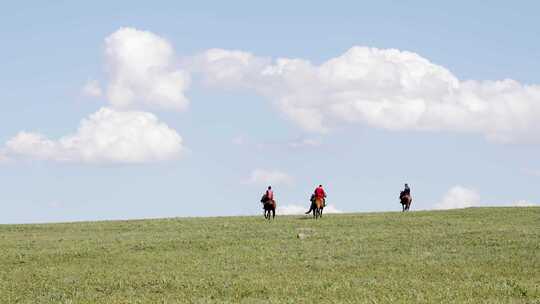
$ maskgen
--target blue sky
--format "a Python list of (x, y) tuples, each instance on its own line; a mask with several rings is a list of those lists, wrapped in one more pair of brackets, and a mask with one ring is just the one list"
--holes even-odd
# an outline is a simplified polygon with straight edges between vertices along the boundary
[[(539, 139), (534, 123), (539, 120), (540, 48), (536, 1), (511, 2), (493, 1), (488, 6), (464, 1), (428, 5), (419, 1), (381, 1), (369, 4), (341, 1), (324, 4), (277, 1), (263, 5), (246, 1), (182, 3), (94, 2), (86, 4), (59, 1), (53, 4), (20, 3), (3, 5), (0, 28), (3, 39), (0, 100), (2, 104), (0, 138), (1, 223), (41, 222), (129, 218), (258, 214), (260, 194), (268, 183), (274, 184), (279, 206), (307, 206), (307, 198), (315, 186), (322, 182), (335, 209), (348, 212), (399, 210), (396, 196), (405, 181), (411, 184), (414, 197), (413, 209), (483, 205), (537, 204), (540, 178)], [(451, 83), (458, 78), (460, 87), (451, 94), (472, 96), (455, 99), (457, 113), (480, 103), (481, 111), (454, 115), (428, 113), (414, 119), (419, 99), (428, 106), (449, 96), (439, 93), (439, 85)], [(383, 102), (393, 116), (396, 104), (406, 105), (400, 112), (407, 121), (372, 114), (363, 91), (342, 80), (365, 68), (353, 60), (365, 55), (374, 75), (359, 79), (353, 85), (365, 86), (376, 104)], [(437, 69), (421, 78), (422, 84), (410, 91), (392, 83), (395, 76), (405, 79), (416, 72), (403, 62), (410, 59), (405, 51), (417, 54), (412, 60), (423, 69)], [(132, 146), (114, 146), (98, 153), (93, 145), (105, 134), (119, 132)], [(260, 75), (279, 66), (277, 58), (298, 58), (310, 64), (288, 62), (297, 72), (264, 78)], [(124, 62), (125, 57), (138, 51), (120, 48), (125, 39), (150, 39), (136, 61)], [(324, 78), (324, 63), (335, 58), (342, 60), (349, 74)], [(323, 116), (324, 127), (308, 127), (296, 110), (305, 109)], [(179, 86), (161, 100), (159, 94), (144, 96), (147, 92), (164, 86), (160, 79)], [(109, 94), (116, 81), (136, 93), (132, 98)], [(227, 50), (218, 64), (210, 61), (209, 49)], [(241, 72), (241, 80), (217, 76), (232, 70)], [(231, 49), (241, 53), (241, 57), (254, 59), (241, 67)], [(388, 65), (389, 48), (399, 50), (393, 66)], [(141, 68), (149, 54), (158, 54), (147, 70)], [(83, 119), (90, 121), (87, 133), (76, 133)], [(43, 136), (31, 144), (35, 137), (19, 137), (20, 131)], [(89, 94), (83, 90), (91, 82), (100, 93)], [(345, 107), (346, 113), (332, 113), (334, 106)], [(512, 78), (513, 84), (487, 83)], [(379, 52), (362, 48), (348, 52), (354, 46), (376, 48)], [(61, 144), (58, 138), (71, 137), (70, 144)], [(187, 74), (188, 83), (174, 77)], [(509, 86), (503, 99), (500, 86)], [(51, 142), (62, 147), (46, 150)], [(388, 84), (397, 91), (381, 90)], [(129, 100), (129, 106), (120, 106), (121, 100)], [(144, 71), (134, 77), (132, 69)], [(427, 89), (433, 83), (435, 94)], [(163, 42), (162, 49), (151, 49)], [(175, 109), (162, 104), (178, 105)]]

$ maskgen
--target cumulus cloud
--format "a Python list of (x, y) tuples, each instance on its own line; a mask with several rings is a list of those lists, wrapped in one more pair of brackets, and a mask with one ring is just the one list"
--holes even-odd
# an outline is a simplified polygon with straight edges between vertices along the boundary
[(476, 206), (480, 206), (480, 196), (475, 190), (466, 188), (458, 185), (451, 188), (444, 196), (440, 202), (435, 205), (435, 209), (449, 209), (464, 208)]
[(540, 85), (526, 85), (510, 79), (494, 81), (460, 80), (447, 69), (435, 64), (415, 53), (393, 49), (383, 49), (355, 46), (343, 54), (317, 65), (303, 59), (279, 58), (275, 60), (256, 56), (248, 52), (213, 49), (196, 56), (193, 67), (202, 74), (207, 83), (221, 87), (251, 89), (272, 100), (282, 113), (306, 130), (324, 133), (339, 124), (359, 124), (391, 130), (445, 131), (478, 133), (495, 142), (539, 141), (540, 137), (535, 126), (540, 116)]
[(484, 207), (502, 207), (506, 206), (513, 207), (525, 207), (538, 206), (538, 204), (525, 200), (519, 200), (511, 203), (505, 202), (496, 202), (486, 203), (481, 201), (479, 193), (475, 190), (458, 185), (451, 188), (443, 197), (440, 202), (434, 205), (434, 209), (452, 209), (483, 206)]
[(243, 182), (247, 184), (272, 185), (291, 185), (294, 183), (294, 179), (286, 173), (278, 170), (255, 169), (251, 173), (250, 177)]
[(178, 68), (173, 47), (166, 39), (147, 31), (142, 31), (132, 28), (121, 28), (105, 39), (105, 53), (110, 81), (107, 88), (107, 96), (113, 106), (120, 108), (132, 107), (136, 105), (145, 105), (150, 107), (180, 110), (187, 108), (188, 100), (183, 93), (189, 88), (190, 78), (188, 73)]
[(150, 113), (135, 111), (118, 111), (108, 108), (102, 108), (82, 121), (76, 133), (62, 137), (57, 140), (52, 140), (38, 133), (26, 132), (21, 132), (7, 142), (4, 149), (6, 154), (12, 158), (46, 160), (65, 162), (98, 163), (139, 163), (169, 160), (177, 158), (183, 150), (182, 139), (177, 132), (158, 120), (156, 116)]
[(90, 97), (101, 97), (103, 93), (98, 81), (94, 80), (89, 80), (83, 87), (81, 91), (83, 95)]
[[(291, 204), (292, 205), (287, 205), (281, 206), (278, 204), (276, 212), (279, 214), (286, 215), (300, 215), (305, 214), (305, 213), (309, 208), (309, 202), (308, 205), (304, 206)], [(328, 214), (344, 213), (341, 210), (337, 209), (334, 205), (330, 204), (324, 208), (324, 209), (323, 213)]]

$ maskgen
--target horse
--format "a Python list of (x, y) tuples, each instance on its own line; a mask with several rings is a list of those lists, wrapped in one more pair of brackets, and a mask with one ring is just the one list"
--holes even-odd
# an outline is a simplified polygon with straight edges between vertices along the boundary
[(269, 220), (275, 218), (276, 203), (275, 200), (266, 200), (263, 204), (264, 211), (264, 215), (265, 219)]
[(322, 216), (324, 206), (324, 202), (322, 198), (315, 198), (312, 203), (313, 215), (314, 218), (317, 219)]
[(402, 212), (409, 211), (411, 203), (412, 203), (412, 198), (410, 194), (404, 194), (400, 195), (400, 202), (402, 205)]

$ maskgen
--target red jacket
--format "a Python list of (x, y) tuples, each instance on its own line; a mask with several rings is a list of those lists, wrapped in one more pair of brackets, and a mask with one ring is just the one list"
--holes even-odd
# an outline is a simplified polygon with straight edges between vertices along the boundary
[(323, 188), (322, 187), (318, 187), (315, 189), (315, 193), (316, 197), (322, 199), (326, 197), (326, 194)]
[(269, 200), (273, 200), (273, 191), (271, 190), (267, 190), (266, 193), (267, 199)]

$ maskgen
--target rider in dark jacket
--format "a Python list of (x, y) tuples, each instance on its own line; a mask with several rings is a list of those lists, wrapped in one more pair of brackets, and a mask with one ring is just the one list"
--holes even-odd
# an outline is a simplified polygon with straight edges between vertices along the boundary
[(410, 195), (410, 188), (407, 183), (404, 185), (404, 188), (403, 193), (407, 195)]
[(400, 200), (402, 200), (402, 199), (405, 195), (409, 195), (410, 197), (410, 188), (407, 183), (404, 186), (404, 190), (400, 192)]

